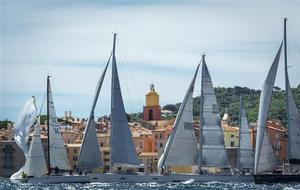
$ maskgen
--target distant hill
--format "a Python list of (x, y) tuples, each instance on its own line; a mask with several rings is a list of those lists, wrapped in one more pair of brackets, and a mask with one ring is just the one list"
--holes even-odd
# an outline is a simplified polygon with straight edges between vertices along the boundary
[[(243, 87), (235, 86), (234, 88), (216, 87), (215, 90), (220, 110), (221, 116), (225, 113), (226, 109), (230, 116), (232, 121), (238, 121), (239, 115), (240, 98), (240, 94), (243, 94), (244, 106), (246, 110), (249, 122), (257, 122), (260, 93), (260, 90), (256, 90), (247, 88), (248, 87)], [(284, 126), (286, 123), (286, 108), (285, 91), (280, 89), (279, 87), (274, 87), (274, 91), (273, 93), (271, 105), (269, 111), (269, 119), (277, 119), (283, 122)], [(293, 88), (293, 94), (298, 108), (300, 108), (300, 85), (298, 85), (297, 88)], [(194, 98), (194, 116), (199, 116), (200, 104), (200, 96)], [(170, 104), (163, 106), (163, 109), (174, 111), (174, 113), (177, 113), (180, 106), (180, 102), (176, 104)]]

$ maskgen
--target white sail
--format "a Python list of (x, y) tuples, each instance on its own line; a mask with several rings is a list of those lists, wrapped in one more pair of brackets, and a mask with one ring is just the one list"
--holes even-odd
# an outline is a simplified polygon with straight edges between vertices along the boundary
[(33, 97), (27, 100), (27, 101), (24, 105), (21, 112), (19, 113), (18, 117), (14, 126), (14, 138), (16, 143), (21, 149), (24, 153), (27, 158), (28, 149), (28, 145), (27, 147), (28, 141), (28, 137), (31, 127), (35, 124), (37, 116), (37, 111), (35, 103), (35, 98)]
[(199, 154), (198, 150), (197, 143), (193, 127), (193, 96), (194, 86), (196, 78), (200, 64), (199, 64), (194, 75), (187, 92), (180, 107), (174, 124), (172, 132), (169, 137), (165, 147), (164, 151), (159, 160), (158, 165), (158, 169), (163, 168), (163, 166), (173, 166), (171, 165), (180, 166), (185, 166), (198, 165), (198, 158)]
[(58, 123), (54, 105), (49, 77), (48, 78), (48, 87), (47, 91), (48, 95), (48, 111), (49, 117), (48, 115), (49, 121), (49, 146), (51, 147), (47, 147), (50, 149), (50, 168), (56, 168), (56, 167), (62, 170), (70, 170), (71, 168), (69, 161), (67, 157), (66, 148), (62, 139), (60, 127)]
[(289, 82), (288, 77), (287, 75), (287, 89), (286, 89), (288, 96), (287, 103), (288, 101), (288, 153), (289, 163), (294, 164), (300, 164), (300, 147), (299, 149), (300, 143), (300, 115), (295, 102)]
[(27, 175), (28, 176), (38, 177), (44, 175), (48, 173), (47, 167), (44, 154), (42, 143), (40, 137), (40, 130), (39, 126), (35, 126), (35, 128), (34, 132), (26, 160), (24, 168), (24, 171)]
[(267, 134), (266, 133), (266, 127), (267, 117), (274, 85), (281, 53), (282, 43), (281, 43), (280, 47), (269, 71), (266, 79), (263, 85), (260, 96), (259, 113), (258, 117), (258, 121), (256, 141), (255, 162), (254, 169), (254, 173), (256, 174), (261, 172), (267, 169), (271, 169), (272, 168), (276, 165), (276, 161), (274, 153)]
[(108, 66), (110, 61), (111, 55), (103, 72), (100, 77), (96, 88), (96, 91), (91, 110), (87, 125), (85, 129), (85, 131), (83, 139), (78, 158), (77, 163), (77, 168), (83, 170), (87, 168), (91, 169), (89, 170), (94, 170), (101, 167), (102, 165), (102, 161), (101, 154), (96, 132), (96, 124), (94, 120), (94, 112), (95, 108), (103, 82), (106, 72)]
[(221, 127), (220, 118), (219, 108), (217, 102), (216, 97), (210, 75), (207, 67), (205, 62), (204, 55), (203, 56), (202, 74), (201, 93), (200, 120), (201, 124), (200, 129), (200, 153), (199, 160), (200, 166), (217, 167), (225, 167), (223, 168), (229, 167), (228, 160), (228, 156), (225, 147), (223, 132)]
[(252, 169), (254, 166), (254, 153), (250, 140), (250, 135), (247, 117), (246, 114), (246, 112), (243, 106), (242, 96), (241, 95), (240, 108), (240, 119), (239, 138), (238, 157), (238, 168), (245, 169), (243, 168)]
[(115, 54), (116, 33), (114, 34), (114, 39), (112, 63), (112, 72), (111, 103), (111, 118), (110, 141), (110, 157), (111, 165), (118, 164), (122, 164), (139, 165), (139, 161), (137, 155), (132, 139), (132, 135), (130, 130), (128, 126), (128, 122), (123, 102), (120, 86), (117, 68)]

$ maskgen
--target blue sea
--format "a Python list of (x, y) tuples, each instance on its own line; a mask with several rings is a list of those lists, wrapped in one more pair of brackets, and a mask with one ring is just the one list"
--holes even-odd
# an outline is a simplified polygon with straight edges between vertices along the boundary
[(13, 184), (7, 179), (0, 178), (0, 190), (61, 190), (81, 190), (79, 189), (88, 190), (105, 190), (124, 189), (153, 190), (151, 189), (158, 190), (163, 190), (168, 189), (177, 190), (183, 190), (187, 189), (188, 190), (194, 189), (209, 190), (207, 189), (214, 190), (237, 190), (260, 189), (264, 190), (269, 189), (282, 190), (300, 190), (300, 184), (275, 184), (267, 185), (265, 184), (261, 185), (257, 185), (253, 183), (216, 182), (208, 182), (204, 183), (192, 182), (188, 181), (181, 183), (168, 183), (164, 184), (154, 183), (137, 183), (133, 184), (123, 183), (99, 183), (77, 184), (38, 184), (34, 185), (30, 184)]

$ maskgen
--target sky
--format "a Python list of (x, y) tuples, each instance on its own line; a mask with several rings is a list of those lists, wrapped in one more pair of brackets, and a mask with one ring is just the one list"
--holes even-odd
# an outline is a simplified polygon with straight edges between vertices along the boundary
[[(295, 87), (300, 84), (300, 1), (294, 0), (201, 0), (197, 1), (145, 0), (136, 0), (98, 1), (94, 0), (80, 1), (45, 1), (33, 1), (1, 0), (0, 5), (1, 10), (0, 25), (0, 51), (0, 120), (7, 119), (15, 121), (25, 101), (32, 96), (36, 97), (38, 110), (42, 108), (42, 113), (46, 113), (46, 109), (42, 104), (46, 91), (46, 77), (50, 73), (54, 101), (58, 115), (63, 117), (64, 111), (72, 111), (74, 117), (88, 117), (94, 95), (97, 82), (109, 57), (112, 47), (113, 32), (117, 33), (117, 40), (116, 55), (122, 92), (126, 111), (130, 113), (135, 112), (141, 112), (145, 103), (145, 95), (148, 91), (151, 83), (155, 83), (155, 89), (159, 93), (161, 106), (171, 103), (181, 102), (203, 53), (206, 53), (206, 60), (213, 82), (214, 86), (230, 87), (239, 86), (260, 89), (281, 42), (283, 38), (283, 17), (288, 17), (287, 35), (288, 39), (288, 54), (289, 74), (291, 86)], [(111, 68), (109, 68), (99, 98), (95, 113), (98, 116), (110, 113), (110, 82)], [(279, 67), (275, 85), (284, 88), (284, 68), (282, 60)], [(200, 75), (198, 75), (194, 96), (200, 95)]]

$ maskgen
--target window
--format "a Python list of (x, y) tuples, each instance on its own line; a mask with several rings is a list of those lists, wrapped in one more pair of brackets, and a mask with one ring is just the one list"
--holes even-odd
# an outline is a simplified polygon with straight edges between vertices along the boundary
[(231, 141), (230, 144), (231, 147), (235, 146), (234, 145), (234, 141)]
[(100, 143), (100, 145), (102, 148), (104, 144), (102, 143)]
[(153, 111), (154, 110), (150, 109), (148, 114), (148, 118), (149, 120), (153, 120)]
[(155, 134), (155, 139), (158, 139), (158, 134)]
[(160, 143), (160, 148), (163, 148), (163, 143)]
[(77, 156), (73, 156), (73, 161), (77, 161)]
[(159, 139), (162, 139), (163, 138), (163, 134), (161, 133), (159, 133)]
[(234, 134), (229, 135), (233, 138), (234, 138)]
[(75, 149), (73, 151), (75, 155), (77, 153), (77, 149)]

